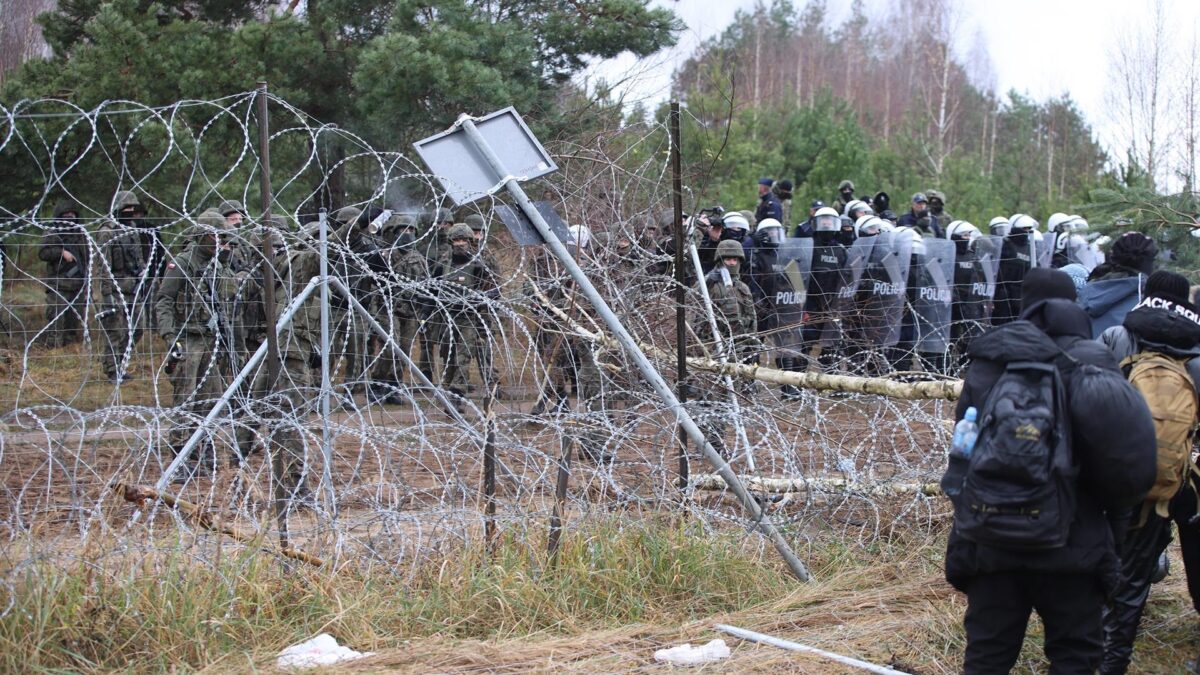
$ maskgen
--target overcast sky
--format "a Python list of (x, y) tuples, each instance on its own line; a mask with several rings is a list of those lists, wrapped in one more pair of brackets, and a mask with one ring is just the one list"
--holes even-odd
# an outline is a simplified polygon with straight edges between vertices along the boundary
[[(1153, 0), (959, 0), (965, 14), (960, 50), (966, 52), (977, 33), (985, 38), (995, 73), (997, 91), (1002, 94), (1013, 88), (1039, 101), (1067, 91), (1103, 137), (1107, 121), (1104, 111), (1104, 91), (1108, 74), (1107, 46), (1117, 33), (1139, 20), (1139, 13), (1147, 11)], [(625, 80), (620, 89), (631, 100), (646, 99), (649, 109), (669, 96), (670, 76), (674, 66), (687, 58), (701, 40), (721, 32), (732, 20), (737, 9), (752, 10), (756, 0), (651, 0), (654, 5), (671, 7), (688, 26), (677, 47), (641, 61), (628, 55), (598, 64), (590, 73), (614, 83)], [(1190, 39), (1200, 25), (1200, 0), (1167, 0), (1172, 29), (1182, 38)], [(851, 0), (827, 0), (831, 25), (837, 26), (849, 13)], [(890, 0), (866, 0), (868, 16), (884, 16)], [(793, 0), (796, 7), (804, 7), (805, 0)]]

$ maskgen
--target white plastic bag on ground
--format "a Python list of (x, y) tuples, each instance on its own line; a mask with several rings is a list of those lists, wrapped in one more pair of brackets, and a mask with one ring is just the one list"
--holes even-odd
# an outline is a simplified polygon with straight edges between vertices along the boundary
[(373, 655), (372, 653), (360, 653), (338, 644), (335, 638), (324, 632), (311, 639), (289, 647), (280, 652), (277, 658), (277, 668), (307, 668), (331, 665), (346, 661), (357, 659)]
[(666, 649), (657, 650), (654, 655), (655, 660), (676, 665), (697, 665), (721, 660), (730, 657), (730, 650), (723, 639), (715, 639), (704, 645), (694, 647), (689, 643)]

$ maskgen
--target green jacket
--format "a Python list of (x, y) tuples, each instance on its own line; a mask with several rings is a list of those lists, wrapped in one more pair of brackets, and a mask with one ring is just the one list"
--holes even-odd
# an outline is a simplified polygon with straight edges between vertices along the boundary
[(129, 228), (111, 220), (105, 222), (97, 232), (97, 243), (106, 265), (99, 265), (97, 273), (100, 277), (100, 289), (103, 296), (116, 295), (118, 290), (126, 296), (131, 296), (143, 278), (146, 266), (141, 233), (137, 228)]
[(228, 266), (203, 253), (200, 246), (189, 246), (187, 250), (167, 265), (163, 279), (154, 296), (155, 315), (160, 333), (166, 340), (171, 341), (181, 334), (197, 336), (219, 335), (226, 339), (233, 339), (240, 343), (243, 336), (237, 333), (236, 324), (232, 322), (234, 302), (239, 289), (240, 281)]

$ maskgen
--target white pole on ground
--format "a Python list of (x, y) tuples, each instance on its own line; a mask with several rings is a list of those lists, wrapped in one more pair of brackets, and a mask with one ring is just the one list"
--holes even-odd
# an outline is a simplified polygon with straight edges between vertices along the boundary
[(722, 624), (715, 624), (716, 629), (746, 640), (769, 645), (792, 651), (813, 654), (843, 664), (881, 675), (909, 675), (901, 671), (830, 652), (791, 641), (744, 629)]

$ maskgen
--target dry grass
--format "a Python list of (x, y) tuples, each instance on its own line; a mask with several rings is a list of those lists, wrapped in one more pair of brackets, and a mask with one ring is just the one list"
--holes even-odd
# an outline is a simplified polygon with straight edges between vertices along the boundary
[[(591, 521), (568, 537), (557, 569), (546, 567), (539, 542), (504, 540), (493, 557), (470, 547), (397, 575), (393, 569), (281, 570), (277, 562), (250, 549), (227, 548), (227, 553), (202, 564), (198, 554), (212, 543), (184, 542), (175, 552), (137, 556), (89, 546), (73, 564), (6, 562), (16, 605), (0, 621), (0, 671), (194, 670), (236, 672), (271, 667), (279, 648), (327, 631), (352, 648), (377, 652), (376, 656), (345, 668), (381, 672), (629, 672), (663, 668), (651, 658), (657, 648), (723, 637), (734, 650), (730, 660), (702, 668), (706, 672), (848, 672), (818, 658), (748, 643), (714, 632), (714, 623), (729, 623), (915, 673), (954, 673), (961, 666), (963, 599), (941, 579), (942, 537), (886, 540), (869, 550), (846, 547), (827, 534), (814, 534), (805, 553), (818, 582), (801, 585), (788, 578), (772, 553), (736, 532), (706, 533), (694, 525), (651, 518), (635, 526), (609, 518)], [(1195, 619), (1179, 572), (1155, 588), (1136, 652), (1133, 672), (1176, 672), (1195, 651)], [(1041, 627), (1034, 620), (1016, 672), (1042, 672)]]

